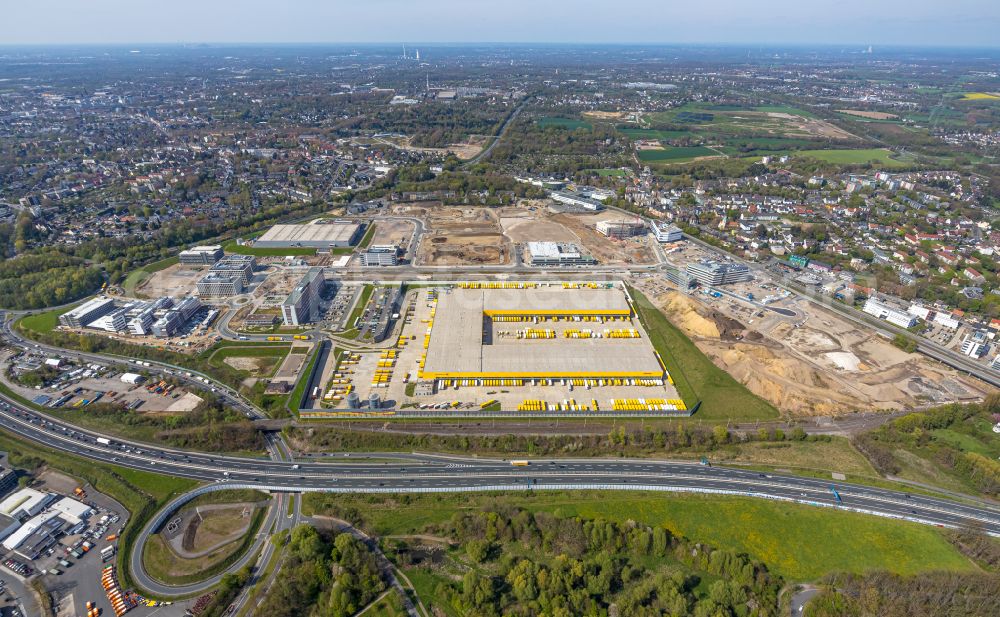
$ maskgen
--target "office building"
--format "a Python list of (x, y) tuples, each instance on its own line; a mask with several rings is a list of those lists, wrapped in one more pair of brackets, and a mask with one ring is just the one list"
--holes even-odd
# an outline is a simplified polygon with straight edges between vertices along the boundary
[(197, 283), (198, 294), (203, 297), (231, 297), (242, 293), (247, 288), (240, 278), (231, 274), (209, 273)]
[(79, 306), (61, 315), (59, 319), (61, 324), (68, 327), (77, 328), (81, 328), (86, 326), (97, 319), (109, 313), (115, 309), (115, 304), (112, 298), (106, 297), (99, 297), (90, 300)]
[(194, 265), (212, 265), (224, 257), (224, 252), (221, 246), (215, 245), (209, 245), (205, 246), (198, 246), (179, 252), (179, 262), (183, 264)]
[(183, 299), (172, 309), (163, 314), (151, 327), (152, 334), (158, 337), (167, 337), (171, 336), (187, 323), (200, 309), (202, 305), (199, 299), (189, 296)]
[(609, 237), (623, 239), (644, 234), (647, 230), (646, 224), (640, 220), (632, 220), (623, 219), (619, 220), (607, 220), (598, 222), (595, 227), (597, 231)]
[(134, 310), (128, 325), (129, 332), (135, 335), (147, 335), (151, 333), (152, 325), (157, 321), (156, 312), (173, 307), (173, 300), (168, 297), (161, 297)]
[(298, 326), (316, 319), (318, 316), (321, 296), (325, 288), (325, 281), (322, 268), (316, 267), (310, 269), (281, 305), (283, 321), (286, 326)]
[(556, 201), (564, 204), (584, 208), (582, 209), (593, 211), (599, 211), (604, 209), (604, 204), (588, 195), (577, 193), (572, 193), (560, 191), (552, 191), (551, 198)]
[(209, 272), (237, 276), (245, 288), (251, 282), (256, 265), (256, 261), (253, 256), (245, 255), (229, 255), (218, 261), (210, 268)]
[(686, 274), (700, 285), (709, 287), (748, 281), (752, 279), (749, 268), (743, 264), (708, 261), (689, 264), (686, 269)]
[(362, 261), (362, 265), (366, 267), (389, 266), (394, 266), (398, 264), (398, 248), (394, 245), (373, 245), (361, 254)]
[(583, 254), (577, 245), (570, 243), (544, 242), (528, 242), (528, 249), (532, 266), (562, 266), (593, 265), (597, 262), (592, 256)]
[(867, 300), (863, 308), (864, 312), (903, 328), (910, 328), (918, 322), (916, 317), (905, 311), (893, 307), (873, 297)]
[(670, 243), (679, 241), (683, 239), (683, 232), (678, 226), (654, 222), (651, 223), (651, 228), (655, 238), (658, 242), (665, 243)]
[(252, 279), (256, 261), (253, 256), (239, 255), (230, 255), (225, 257), (211, 267), (207, 275), (200, 280), (197, 284), (199, 295), (206, 297), (228, 297), (240, 294), (246, 289)]

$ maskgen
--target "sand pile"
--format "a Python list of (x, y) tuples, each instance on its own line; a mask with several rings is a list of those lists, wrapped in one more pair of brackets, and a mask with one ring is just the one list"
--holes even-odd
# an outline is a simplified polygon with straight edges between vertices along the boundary
[(658, 298), (658, 304), (667, 315), (672, 323), (690, 336), (719, 339), (720, 335), (719, 329), (713, 321), (703, 316), (696, 310), (694, 302), (685, 295), (675, 292), (670, 292)]

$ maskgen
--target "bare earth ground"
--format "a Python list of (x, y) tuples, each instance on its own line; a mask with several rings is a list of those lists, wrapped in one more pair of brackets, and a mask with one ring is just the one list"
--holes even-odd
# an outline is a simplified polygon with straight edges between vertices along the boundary
[(202, 398), (192, 393), (188, 392), (173, 402), (165, 411), (170, 413), (181, 412), (189, 412), (194, 410), (202, 402)]
[(136, 292), (142, 296), (154, 298), (162, 296), (169, 296), (176, 297), (195, 294), (197, 281), (209, 270), (207, 266), (201, 267), (178, 263), (154, 273), (136, 288)]
[(956, 400), (976, 400), (989, 391), (989, 387), (957, 373), (918, 354), (907, 354), (886, 341), (856, 327), (829, 311), (801, 301), (789, 304), (795, 311), (809, 316), (795, 320), (760, 320), (761, 331), (735, 329), (734, 320), (709, 309), (693, 298), (674, 291), (656, 297), (656, 303), (713, 361), (758, 395), (767, 400), (784, 412), (800, 416), (834, 415), (858, 411), (898, 410), (928, 406)]
[(434, 153), (445, 155), (452, 153), (460, 159), (465, 160), (471, 159), (482, 151), (488, 139), (486, 136), (475, 135), (469, 137), (466, 142), (451, 144), (443, 148), (435, 148), (412, 146), (410, 138), (399, 140), (390, 140), (395, 145), (401, 149), (409, 151), (429, 153)]
[(869, 119), (882, 120), (889, 120), (898, 118), (898, 116), (894, 114), (884, 112), (838, 109), (837, 112), (845, 114)]
[(651, 264), (656, 263), (656, 256), (646, 235), (638, 239), (618, 240), (608, 238), (596, 230), (595, 223), (620, 216), (607, 212), (591, 214), (580, 214), (560, 213), (549, 216), (547, 220), (560, 225), (579, 238), (579, 242), (602, 264)]
[(413, 215), (424, 214), (428, 231), (420, 243), (417, 263), (429, 265), (499, 265), (509, 263), (511, 257), (512, 247), (508, 239), (502, 234), (497, 215), (491, 208), (441, 207), (432, 208), (410, 208), (400, 211)]
[(600, 120), (620, 120), (624, 119), (628, 116), (627, 112), (597, 111), (584, 111), (580, 115), (587, 118), (592, 118)]
[(414, 224), (407, 221), (391, 220), (379, 220), (375, 225), (375, 232), (371, 242), (374, 245), (387, 245), (404, 246), (409, 242), (414, 230)]

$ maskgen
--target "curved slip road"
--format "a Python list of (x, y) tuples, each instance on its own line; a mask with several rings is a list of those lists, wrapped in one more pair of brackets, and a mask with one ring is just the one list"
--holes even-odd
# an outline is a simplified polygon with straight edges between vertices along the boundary
[[(712, 467), (690, 462), (615, 459), (560, 459), (532, 460), (527, 466), (514, 466), (502, 460), (410, 455), (405, 461), (397, 454), (384, 455), (399, 461), (377, 462), (293, 462), (204, 454), (102, 437), (0, 397), (0, 429), (30, 441), (95, 461), (198, 480), (213, 485), (207, 491), (228, 488), (253, 488), (277, 492), (412, 492), (417, 493), (491, 491), (580, 490), (586, 489), (701, 492), (766, 498), (837, 508), (944, 527), (976, 525), (993, 535), (1000, 536), (1000, 507), (975, 505), (862, 485), (835, 483), (823, 480), (723, 467)], [(143, 530), (130, 559), (134, 575), (142, 579), (141, 554), (144, 538), (156, 528), (152, 523)], [(161, 596), (191, 594), (144, 579), (140, 582)], [(235, 567), (240, 567), (255, 553), (261, 539)], [(271, 513), (269, 521), (281, 514)]]

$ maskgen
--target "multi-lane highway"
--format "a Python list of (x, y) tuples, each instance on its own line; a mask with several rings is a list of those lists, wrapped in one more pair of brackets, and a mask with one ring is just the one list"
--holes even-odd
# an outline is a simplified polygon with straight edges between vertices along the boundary
[[(567, 490), (622, 490), (677, 491), (739, 495), (796, 502), (825, 507), (831, 507), (945, 527), (973, 525), (1000, 537), (1000, 508), (970, 504), (867, 486), (687, 462), (645, 460), (571, 459), (532, 460), (525, 466), (502, 460), (421, 455), (379, 454), (379, 461), (355, 461), (348, 454), (329, 455), (323, 463), (312, 459), (298, 462), (198, 453), (109, 438), (74, 426), (0, 396), (0, 429), (32, 442), (90, 460), (197, 480), (219, 487), (252, 488), (283, 493), (320, 492), (441, 492)], [(158, 584), (143, 572), (140, 555), (145, 540), (155, 529), (155, 520), (142, 531), (129, 561), (138, 582), (159, 595), (181, 595), (204, 589), (215, 580), (179, 588)], [(283, 507), (273, 508), (265, 527), (282, 516)], [(250, 557), (263, 539), (264, 535), (239, 565)]]
[(72, 426), (53, 418), (0, 399), (0, 427), (25, 439), (84, 458), (202, 481), (257, 486), (268, 490), (297, 492), (320, 491), (359, 492), (432, 492), (494, 490), (536, 490), (554, 488), (598, 488), (705, 491), (721, 491), (865, 510), (875, 514), (910, 518), (931, 524), (950, 525), (980, 524), (989, 532), (1000, 535), (1000, 508), (968, 504), (861, 485), (835, 483), (836, 495), (830, 481), (685, 462), (639, 460), (573, 459), (532, 460), (528, 466), (512, 466), (510, 462), (490, 459), (423, 456), (413, 455), (401, 463), (348, 462), (348, 457), (329, 457), (339, 462), (281, 461), (199, 453), (110, 439), (108, 444), (97, 441), (101, 436)]

